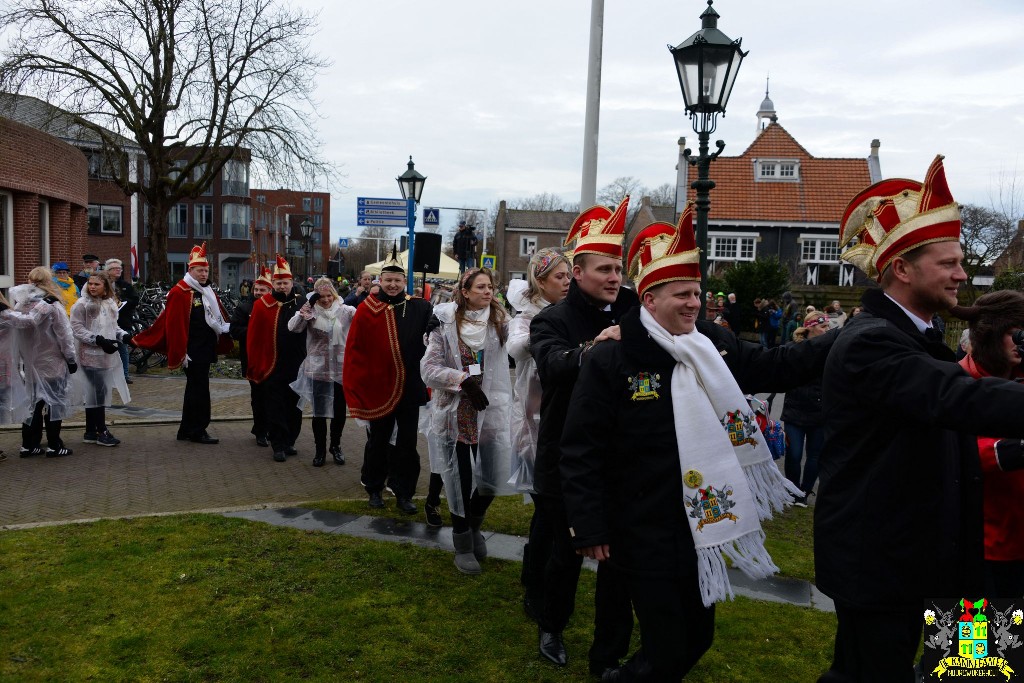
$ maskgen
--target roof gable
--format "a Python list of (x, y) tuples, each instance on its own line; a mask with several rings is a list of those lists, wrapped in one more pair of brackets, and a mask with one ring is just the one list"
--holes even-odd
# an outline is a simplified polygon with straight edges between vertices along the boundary
[(542, 210), (531, 210), (507, 209), (507, 229), (520, 230), (534, 229), (543, 230), (557, 230), (567, 233), (578, 212)]

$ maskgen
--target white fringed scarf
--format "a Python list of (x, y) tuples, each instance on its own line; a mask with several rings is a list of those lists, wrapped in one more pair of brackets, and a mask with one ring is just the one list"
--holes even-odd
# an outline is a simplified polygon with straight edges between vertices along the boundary
[(193, 290), (201, 294), (204, 304), (204, 312), (207, 325), (218, 335), (227, 333), (230, 325), (223, 319), (218, 299), (211, 286), (202, 286), (191, 274), (186, 273), (183, 279)]
[(640, 309), (641, 322), (653, 340), (677, 361), (671, 379), (673, 414), (689, 524), (698, 559), (698, 572), (703, 604), (707, 606), (734, 596), (726, 569), (725, 557), (752, 579), (763, 579), (779, 571), (764, 547), (764, 535), (758, 520), (771, 518), (773, 510), (780, 511), (801, 493), (779, 473), (747, 402), (723, 359), (710, 340), (698, 331), (683, 335), (672, 335), (661, 326), (645, 308)]
[(339, 299), (335, 298), (331, 306), (326, 308), (316, 305), (312, 306), (315, 317), (313, 321), (313, 327), (323, 332), (328, 336), (329, 346), (335, 346), (344, 342), (343, 328), (338, 318), (342, 305)]

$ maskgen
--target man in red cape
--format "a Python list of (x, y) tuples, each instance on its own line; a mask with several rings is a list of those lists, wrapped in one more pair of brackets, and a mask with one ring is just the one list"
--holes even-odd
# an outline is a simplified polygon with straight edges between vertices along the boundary
[(228, 334), (229, 326), (227, 312), (210, 286), (206, 244), (191, 249), (187, 274), (167, 294), (166, 307), (152, 326), (135, 336), (133, 341), (138, 347), (165, 354), (170, 368), (184, 367), (186, 385), (177, 439), (206, 444), (217, 444), (219, 439), (211, 437), (207, 431), (211, 418), (211, 403), (209, 387), (209, 370), (219, 354), (225, 354), (233, 350), (233, 342)]
[(255, 384), (256, 401), (261, 405), (275, 462), (285, 462), (287, 455), (296, 455), (295, 443), (301, 430), (302, 414), (298, 407), (299, 397), (289, 385), (295, 381), (300, 366), (305, 357), (305, 333), (299, 334), (288, 331), (287, 324), (306, 300), (293, 289), (293, 278), (288, 262), (279, 254), (272, 275), (273, 290), (254, 302), (248, 324), (247, 337), (247, 378)]
[[(397, 249), (393, 249), (381, 272), (380, 292), (369, 296), (358, 306), (349, 331), (345, 353), (344, 387), (346, 402), (351, 416), (369, 422), (369, 443), (361, 472), (361, 481), (369, 496), (370, 507), (384, 508), (382, 492), (386, 485), (395, 493), (397, 508), (408, 515), (418, 511), (412, 500), (421, 468), (416, 448), (419, 407), (426, 402), (426, 388), (419, 371), (419, 363), (425, 351), (424, 337), (433, 309), (427, 301), (405, 294), (406, 278), (404, 269), (397, 257)], [(393, 447), (389, 442), (397, 424), (397, 438)]]

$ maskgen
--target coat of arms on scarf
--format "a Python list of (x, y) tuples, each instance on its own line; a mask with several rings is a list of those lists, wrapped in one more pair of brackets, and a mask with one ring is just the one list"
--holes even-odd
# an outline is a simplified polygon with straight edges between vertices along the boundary
[(716, 489), (712, 484), (705, 488), (698, 489), (692, 497), (686, 499), (686, 507), (691, 508), (689, 515), (694, 518), (700, 520), (697, 524), (697, 531), (702, 530), (703, 526), (727, 519), (737, 522), (738, 518), (730, 511), (737, 503), (728, 499), (733, 492), (732, 486), (727, 485), (722, 488)]
[(651, 373), (645, 371), (639, 373), (634, 377), (627, 377), (632, 393), (631, 400), (638, 401), (656, 399), (660, 399), (657, 389), (661, 387), (659, 374)]
[(727, 412), (721, 423), (725, 428), (733, 447), (737, 447), (741, 445), (748, 444), (756, 446), (757, 442), (752, 436), (757, 431), (757, 427), (753, 417), (750, 413), (746, 413), (739, 409)]
[(930, 601), (932, 606), (924, 611), (925, 634), (922, 666), (927, 675), (926, 680), (942, 679), (943, 675), (956, 676), (985, 676), (993, 678), (1001, 674), (1010, 682), (1024, 661), (1024, 655), (1013, 651), (1021, 646), (1021, 634), (1017, 631), (1024, 623), (1024, 611), (1011, 604), (1002, 611), (986, 599), (965, 599), (952, 604), (952, 609), (944, 610), (938, 606), (944, 600)]

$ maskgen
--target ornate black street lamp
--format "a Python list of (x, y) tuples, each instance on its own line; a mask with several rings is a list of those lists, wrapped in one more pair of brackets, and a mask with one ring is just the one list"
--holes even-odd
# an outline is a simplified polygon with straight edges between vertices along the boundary
[(313, 275), (313, 270), (310, 264), (310, 245), (312, 241), (315, 227), (307, 216), (300, 225), (300, 229), (305, 251), (305, 264), (306, 276), (309, 277)]
[(412, 294), (414, 286), (414, 279), (412, 269), (414, 265), (415, 239), (415, 229), (416, 215), (426, 180), (425, 176), (416, 171), (410, 154), (407, 170), (396, 178), (403, 199), (410, 200), (414, 203), (409, 212), (408, 233), (408, 247), (409, 253), (406, 268), (408, 274), (407, 283), (407, 293)]
[(717, 151), (709, 155), (709, 138), (716, 128), (718, 113), (723, 115), (742, 61), (747, 53), (741, 50), (741, 39), (732, 40), (717, 28), (718, 15), (712, 7), (713, 0), (707, 0), (708, 8), (701, 14), (702, 28), (677, 46), (668, 46), (674, 60), (687, 111), (699, 141), (699, 155), (694, 159), (689, 149), (684, 150), (684, 156), (691, 166), (697, 166), (698, 176), (691, 186), (696, 192), (696, 242), (700, 252), (700, 267), (702, 275), (702, 291), (707, 292), (708, 266), (708, 218), (710, 207), (710, 190), (716, 186), (709, 176), (710, 163), (722, 153), (726, 144), (721, 140), (716, 141)]

